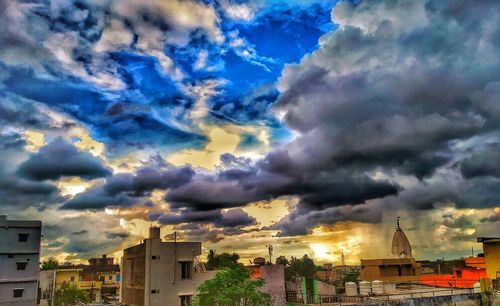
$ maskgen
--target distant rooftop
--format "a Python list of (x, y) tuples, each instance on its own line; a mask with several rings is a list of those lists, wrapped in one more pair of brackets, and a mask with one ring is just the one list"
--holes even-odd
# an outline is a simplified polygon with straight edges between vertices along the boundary
[(477, 240), (477, 242), (488, 243), (500, 243), (500, 237), (478, 237)]

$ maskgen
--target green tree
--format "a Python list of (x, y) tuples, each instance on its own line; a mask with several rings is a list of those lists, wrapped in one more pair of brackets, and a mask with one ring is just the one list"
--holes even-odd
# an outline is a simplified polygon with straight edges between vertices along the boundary
[(60, 265), (58, 261), (58, 260), (53, 257), (49, 257), (41, 262), (40, 267), (41, 270), (52, 270), (57, 269)]
[(239, 257), (240, 259), (239, 254), (235, 253), (230, 254), (225, 252), (226, 253), (216, 254), (215, 250), (210, 250), (208, 255), (207, 257), (207, 261), (206, 266), (208, 270), (213, 270), (225, 268), (231, 268), (239, 265), (238, 263)]
[(296, 277), (303, 277), (307, 279), (311, 279), (315, 278), (318, 268), (314, 263), (313, 259), (309, 258), (306, 253), (302, 258), (297, 258), (292, 256), (288, 263), (285, 267), (285, 280), (291, 280)]
[(61, 306), (72, 305), (77, 302), (87, 303), (90, 302), (90, 297), (85, 291), (80, 289), (76, 284), (72, 283), (63, 283), (60, 288), (55, 291), (54, 300), (54, 306)]
[(285, 266), (285, 267), (289, 265), (289, 260), (284, 256), (280, 256), (278, 257), (277, 257), (275, 262), (276, 264)]
[(357, 282), (359, 278), (359, 273), (348, 273), (343, 277), (342, 281), (343, 283), (350, 282)]
[(271, 301), (270, 295), (259, 290), (264, 284), (264, 280), (260, 279), (254, 280), (250, 278), (250, 271), (239, 265), (236, 265), (231, 268), (227, 268), (217, 273), (214, 278), (207, 280), (198, 287), (197, 294), (193, 299), (192, 306), (233, 306), (237, 305), (254, 306), (261, 306), (270, 305)]

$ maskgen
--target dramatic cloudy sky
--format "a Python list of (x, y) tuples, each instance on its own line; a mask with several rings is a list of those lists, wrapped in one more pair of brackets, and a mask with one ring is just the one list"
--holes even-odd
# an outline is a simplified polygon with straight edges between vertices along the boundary
[(236, 251), (245, 259), (266, 254), (265, 244), (273, 243), (276, 254), (303, 256), (306, 252), (320, 262), (338, 262), (341, 251), (352, 264), (361, 258), (387, 256), (396, 216), (400, 216), (418, 259), (469, 255), (472, 247), (480, 251), (476, 236), (500, 234), (500, 1), (492, 0), (475, 1), (373, 0), (356, 1), (312, 0), (149, 0), (145, 1), (49, 0), (45, 1), (0, 1), (0, 212), (14, 218), (40, 219), (44, 221), (42, 255), (71, 261), (106, 253), (118, 256), (121, 249), (143, 239), (150, 224), (161, 225), (165, 240), (176, 230), (181, 240), (203, 240), (205, 250)]

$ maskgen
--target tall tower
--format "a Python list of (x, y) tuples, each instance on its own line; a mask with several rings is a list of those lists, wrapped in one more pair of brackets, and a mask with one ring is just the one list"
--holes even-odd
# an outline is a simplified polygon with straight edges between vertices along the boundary
[(408, 239), (405, 234), (401, 228), (399, 223), (400, 217), (397, 217), (397, 227), (393, 237), (392, 244), (392, 249), (391, 247), (392, 254), (398, 257), (408, 258), (412, 258), (412, 249)]

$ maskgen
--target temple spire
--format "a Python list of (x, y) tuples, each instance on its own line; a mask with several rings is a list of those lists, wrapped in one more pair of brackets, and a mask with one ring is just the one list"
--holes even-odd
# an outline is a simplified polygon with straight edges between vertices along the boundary
[(400, 217), (397, 217), (397, 227), (393, 237), (392, 244), (392, 249), (391, 247), (392, 254), (398, 257), (403, 257), (405, 258), (412, 257), (412, 249), (408, 239), (403, 231), (400, 226)]

